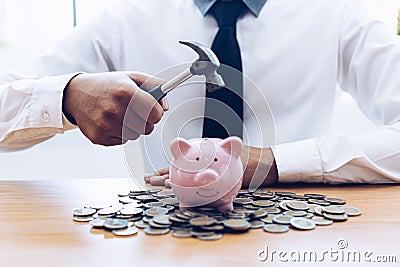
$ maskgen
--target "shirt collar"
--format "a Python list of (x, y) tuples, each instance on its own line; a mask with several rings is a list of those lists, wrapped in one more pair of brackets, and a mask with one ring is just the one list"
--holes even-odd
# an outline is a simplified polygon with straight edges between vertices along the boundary
[[(267, 1), (268, 0), (242, 0), (253, 14), (257, 17), (259, 14), (261, 10)], [(210, 9), (217, 0), (194, 0), (194, 2), (199, 9), (203, 16), (205, 16)]]

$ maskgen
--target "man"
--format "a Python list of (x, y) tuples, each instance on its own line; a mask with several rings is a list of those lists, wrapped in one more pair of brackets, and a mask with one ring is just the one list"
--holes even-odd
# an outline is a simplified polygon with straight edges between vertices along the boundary
[[(257, 84), (270, 106), (275, 122), (277, 146), (257, 148), (261, 142), (255, 138), (250, 138), (242, 156), (246, 164), (245, 185), (255, 176), (264, 179), (264, 183), (280, 182), (357, 183), (400, 182), (400, 80), (396, 75), (400, 70), (400, 40), (382, 24), (366, 15), (358, 1), (300, 0), (243, 1), (248, 9), (237, 23), (237, 38), (240, 45), (244, 73)], [(114, 145), (138, 138), (142, 134), (149, 134), (146, 149), (155, 169), (164, 167), (168, 164), (161, 147), (164, 111), (168, 109), (165, 102), (160, 105), (139, 87), (149, 76), (127, 72), (108, 72), (137, 70), (154, 74), (165, 68), (193, 59), (192, 52), (176, 44), (178, 40), (187, 39), (210, 45), (218, 29), (215, 19), (208, 14), (215, 2), (210, 0), (159, 0), (141, 1), (130, 0), (109, 9), (86, 25), (80, 27), (50, 53), (41, 57), (20, 73), (2, 75), (0, 86), (0, 147), (19, 148), (33, 145), (77, 125), (94, 144)], [(329, 132), (336, 82), (354, 97), (363, 112), (379, 126), (375, 130), (354, 136)], [(168, 96), (171, 111), (187, 100), (204, 96), (204, 90), (182, 90)], [(250, 116), (251, 110), (244, 110), (244, 126), (251, 135), (256, 131), (254, 119)], [(187, 127), (187, 136), (199, 135), (201, 131), (201, 120)], [(250, 91), (244, 91), (244, 100), (255, 108), (259, 100)], [(143, 89), (148, 89), (161, 82), (153, 78)], [(130, 125), (122, 124), (127, 105)], [(197, 105), (192, 108), (200, 112), (204, 107)]]

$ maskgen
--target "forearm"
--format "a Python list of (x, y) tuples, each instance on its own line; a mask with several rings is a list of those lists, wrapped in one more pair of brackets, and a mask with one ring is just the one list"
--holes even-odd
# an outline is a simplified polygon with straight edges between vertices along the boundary
[(400, 168), (398, 163), (400, 162), (400, 122), (390, 126), (384, 126), (365, 133), (352, 136), (341, 133), (332, 133), (318, 138), (278, 145), (274, 149), (274, 154), (276, 159), (280, 182), (301, 182), (324, 183), (387, 183), (400, 182)]

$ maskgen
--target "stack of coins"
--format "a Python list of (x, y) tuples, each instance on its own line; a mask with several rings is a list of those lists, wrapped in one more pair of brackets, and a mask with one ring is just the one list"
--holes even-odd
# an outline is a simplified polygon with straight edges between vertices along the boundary
[(230, 212), (221, 212), (213, 208), (205, 207), (197, 207), (190, 210), (180, 211), (178, 201), (172, 190), (151, 189), (147, 190), (133, 190), (129, 192), (119, 194), (119, 203), (110, 203), (96, 202), (88, 203), (82, 207), (73, 211), (73, 220), (77, 222), (87, 222), (93, 227), (110, 231), (117, 236), (130, 236), (138, 233), (138, 228), (142, 229), (146, 235), (164, 235), (170, 233), (175, 238), (187, 238), (192, 237), (202, 240), (218, 240), (226, 233), (244, 233), (250, 230), (262, 228), (267, 233), (283, 233), (293, 229), (305, 231), (314, 229), (318, 226), (324, 226), (339, 222), (346, 221), (349, 217), (361, 215), (361, 210), (354, 207), (346, 206), (346, 200), (339, 198), (328, 197), (320, 194), (308, 194), (300, 195), (290, 192), (272, 192), (266, 189), (259, 189), (253, 192), (241, 189), (233, 202), (235, 208)]

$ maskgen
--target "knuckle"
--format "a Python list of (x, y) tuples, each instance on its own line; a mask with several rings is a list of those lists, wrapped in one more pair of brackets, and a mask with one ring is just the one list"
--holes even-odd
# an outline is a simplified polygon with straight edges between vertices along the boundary
[(103, 113), (103, 117), (107, 118), (111, 117), (115, 117), (119, 115), (119, 110), (118, 106), (114, 103), (108, 103), (104, 108)]
[(131, 99), (134, 93), (131, 89), (124, 86), (120, 86), (118, 89), (113, 92), (113, 100), (115, 100), (117, 102), (129, 102)]

